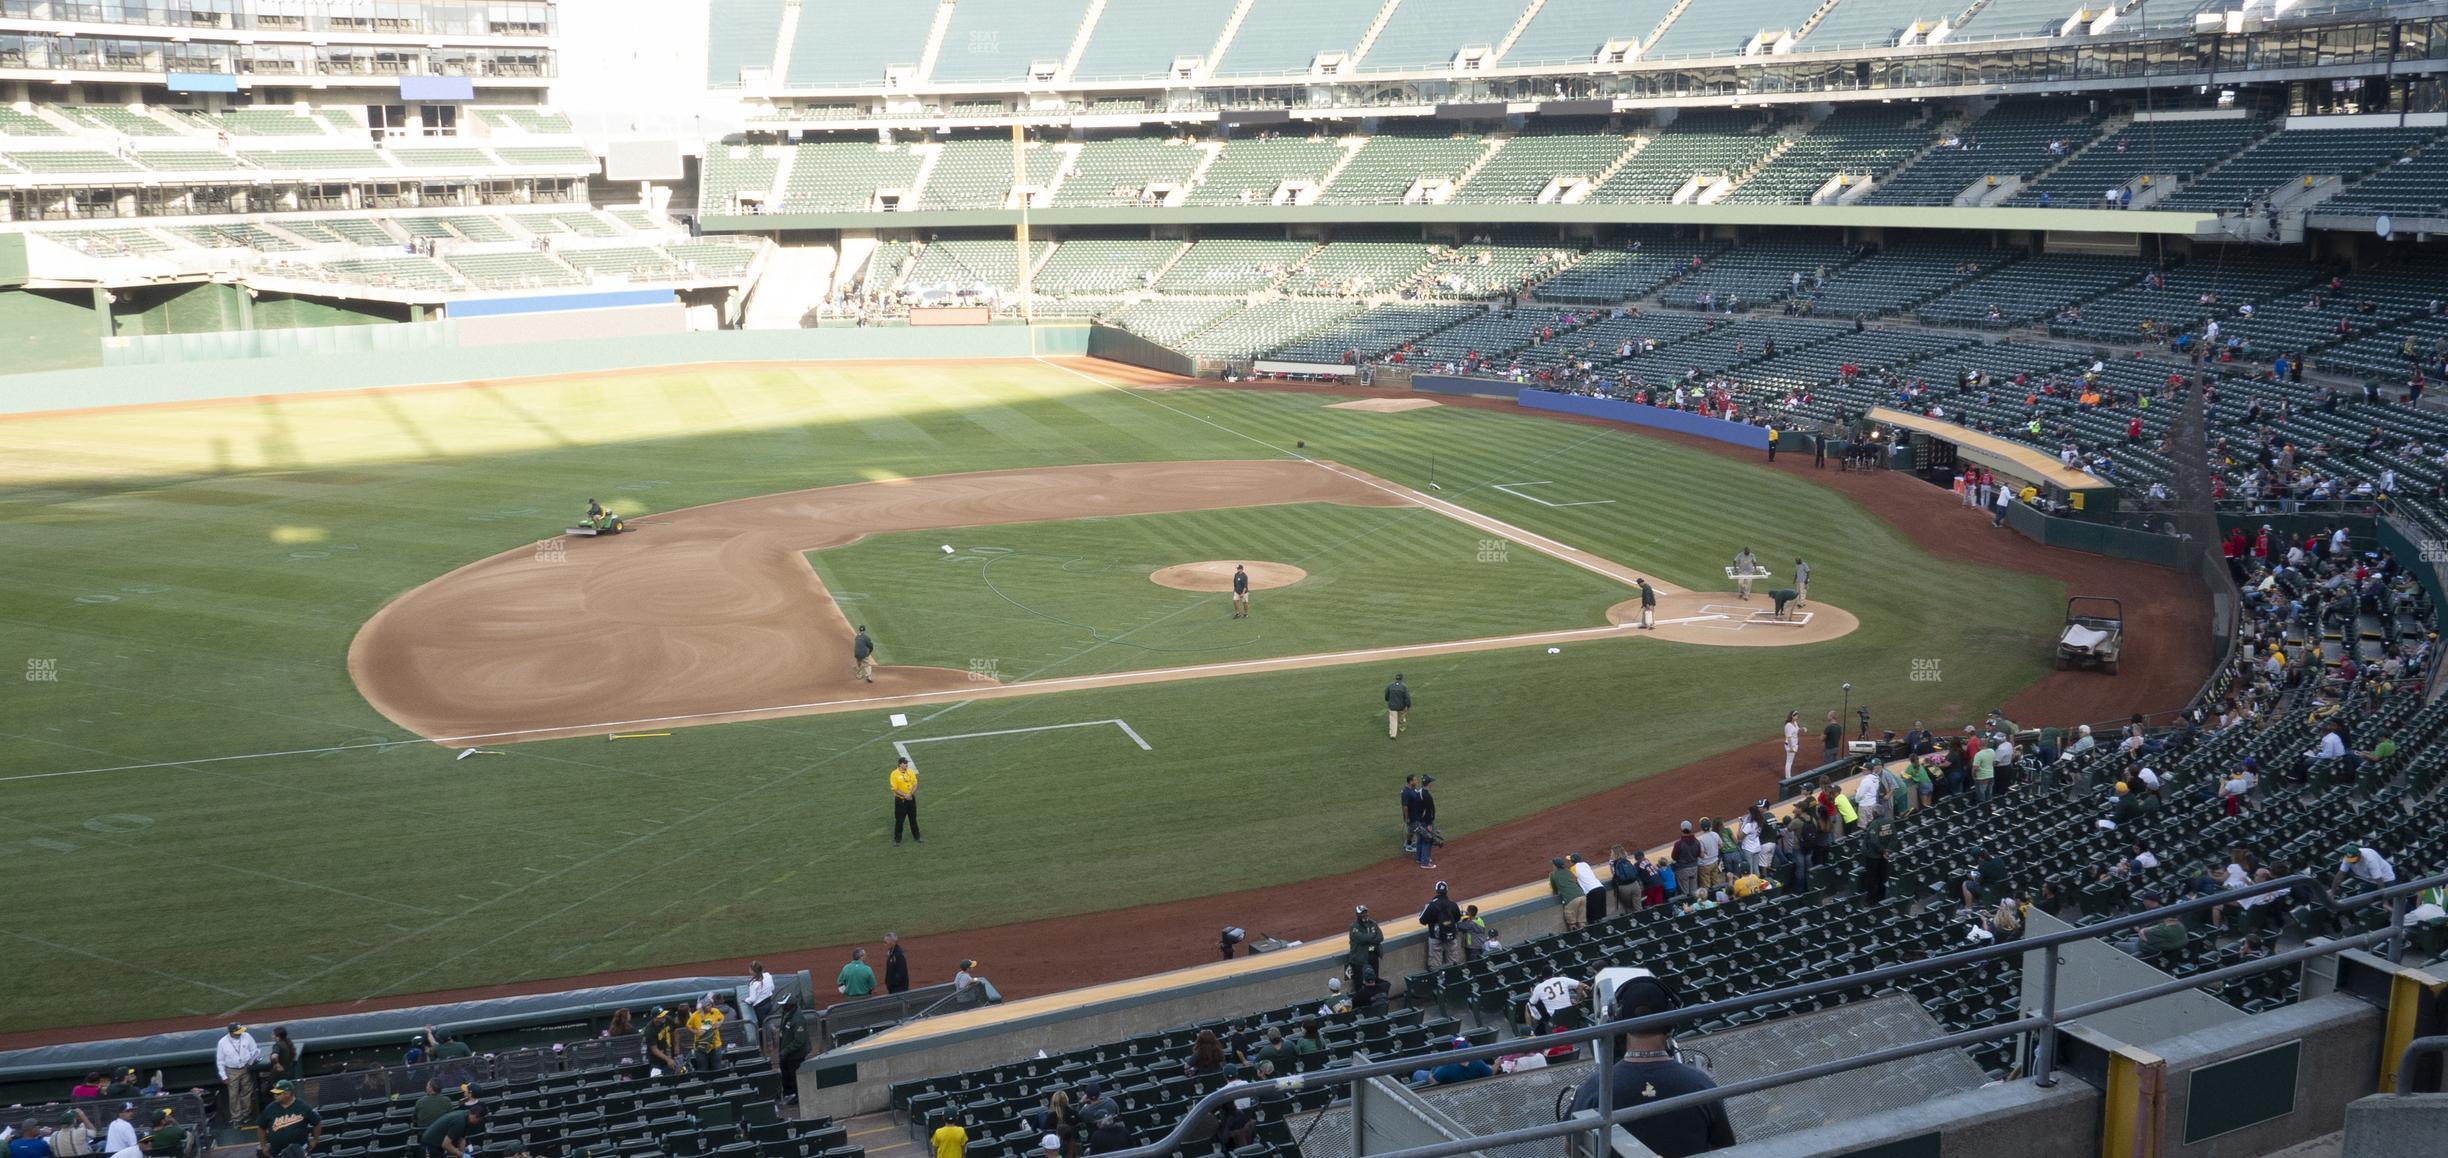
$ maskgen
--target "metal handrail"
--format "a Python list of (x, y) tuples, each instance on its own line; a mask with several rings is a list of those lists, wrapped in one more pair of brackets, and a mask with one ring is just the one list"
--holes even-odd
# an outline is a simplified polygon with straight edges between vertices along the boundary
[[(2044, 983), (2040, 1013), (1995, 1025), (1886, 1048), (1620, 1110), (1613, 1107), (1612, 1080), (1600, 1070), (1598, 1114), (1391, 1152), (1401, 1158), (1437, 1158), (1587, 1132), (1600, 1140), (1593, 1152), (1604, 1153), (1605, 1131), (1642, 1118), (1892, 1061), (2041, 1031), (2033, 1081), (2044, 1089), (2054, 1084), (2055, 1029), (2064, 1022), (2387, 940), (2393, 961), (2401, 955), (2405, 931), (2404, 898), (2426, 888), (2448, 886), (2448, 872), (2343, 898), (2321, 896), (2320, 903), (2335, 913), (2387, 902), (2391, 919), (2385, 928), (2309, 945), (2061, 1010), (2056, 1008), (2056, 953), (2043, 956)], [(1652, 1032), (1758, 1006), (1877, 985), (1905, 977), (1988, 962), (2104, 936), (2250, 897), (2322, 885), (2311, 875), (2295, 874), (2091, 924), (1878, 968), (1540, 1037), (1541, 1049)], [(1161, 1158), (1180, 1148), (1203, 1117), (1229, 1101), (1275, 1094), (1292, 1095), (1311, 1085), (1352, 1085), (1381, 1076), (1407, 1076), (1421, 1067), (1416, 1055), (1238, 1084), (1210, 1092), (1191, 1105), (1171, 1131), (1155, 1142), (1116, 1152), (1110, 1158)], [(1438, 1063), (1489, 1060), (1521, 1050), (1517, 1040), (1441, 1051), (1431, 1055)]]
[(2414, 1062), (2418, 1056), (2430, 1053), (2448, 1053), (2448, 1036), (2429, 1036), (2412, 1040), (2401, 1054), (2399, 1061), (2394, 1092), (2399, 1095), (2407, 1095), (2415, 1092), (2411, 1087), (2414, 1081)]

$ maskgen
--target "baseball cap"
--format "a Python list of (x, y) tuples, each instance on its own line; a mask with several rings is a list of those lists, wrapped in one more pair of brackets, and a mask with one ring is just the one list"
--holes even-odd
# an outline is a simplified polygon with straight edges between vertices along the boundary
[(1560, 868), (1565, 866), (1566, 862), (1563, 857), (1551, 857), (1551, 865)]
[(1693, 830), (1693, 823), (1687, 820), (1680, 823), (1680, 831), (1689, 832)]
[(1354, 911), (1356, 915), (1364, 915), (1369, 911), (1366, 905), (1356, 905)]
[(1039, 1142), (1039, 1149), (1050, 1152), (1059, 1152), (1062, 1148), (1062, 1139), (1056, 1134), (1049, 1133), (1042, 1136)]
[(1420, 783), (1424, 786), (1435, 783), (1437, 778), (1432, 775), (1425, 775), (1421, 777)]
[(1654, 977), (1637, 977), (1626, 981), (1616, 988), (1614, 995), (1614, 1016), (1619, 1019), (1643, 1016), (1676, 1008), (1678, 1004), (1669, 990)]
[(1328, 979), (1328, 988), (1330, 992), (1340, 992), (1343, 986), (1342, 979), (1338, 977)]
[(275, 1093), (285, 1092), (294, 1094), (298, 1088), (297, 1083), (292, 1080), (281, 1080), (273, 1084), (272, 1089)]
[(2343, 860), (2358, 860), (2360, 853), (2360, 846), (2350, 843), (2340, 847), (2338, 854)]

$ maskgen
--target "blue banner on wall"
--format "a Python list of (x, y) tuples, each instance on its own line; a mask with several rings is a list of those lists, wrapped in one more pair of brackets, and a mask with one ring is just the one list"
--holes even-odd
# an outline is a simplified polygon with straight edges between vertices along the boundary
[(184, 93), (224, 93), (233, 94), (239, 91), (237, 76), (229, 74), (170, 72), (166, 76), (165, 84), (170, 91)]
[(667, 290), (636, 290), (505, 298), (456, 300), (447, 303), (448, 316), (456, 318), (496, 316), (589, 309), (619, 308), (668, 304), (676, 300), (675, 291)]
[(1525, 408), (1575, 414), (1689, 434), (1765, 451), (1768, 444), (1766, 428), (1674, 410), (1605, 398), (1582, 396), (1523, 388), (1517, 400)]
[(399, 96), (406, 101), (443, 102), (466, 102), (474, 100), (473, 79), (462, 77), (435, 77), (409, 76), (400, 78)]

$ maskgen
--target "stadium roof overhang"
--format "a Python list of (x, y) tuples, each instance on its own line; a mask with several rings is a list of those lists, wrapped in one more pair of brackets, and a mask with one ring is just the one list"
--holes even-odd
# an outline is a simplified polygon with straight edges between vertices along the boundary
[[(2204, 236), (2221, 232), (2220, 218), (2210, 213), (2023, 207), (1812, 206), (1744, 204), (1677, 205), (1575, 204), (1450, 204), (1057, 208), (1027, 210), (1026, 221), (1032, 227), (1107, 226), (1271, 226), (1381, 224), (1456, 225), (1608, 225), (1799, 226), (1826, 228), (1934, 229)], [(1018, 209), (935, 212), (850, 212), (704, 216), (699, 225), (707, 232), (740, 233), (1011, 227), (1023, 223)]]

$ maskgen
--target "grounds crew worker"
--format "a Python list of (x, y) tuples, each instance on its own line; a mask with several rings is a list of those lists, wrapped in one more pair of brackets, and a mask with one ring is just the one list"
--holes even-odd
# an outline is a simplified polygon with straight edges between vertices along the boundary
[(875, 646), (866, 626), (862, 624), (857, 626), (853, 647), (854, 663), (858, 677), (864, 682), (872, 684), (874, 668), (873, 657)]
[(1654, 630), (1654, 616), (1657, 600), (1656, 593), (1644, 576), (1636, 580), (1640, 593), (1640, 617), (1639, 630)]
[(283, 1079), (272, 1086), (272, 1102), (266, 1105), (255, 1123), (259, 1139), (258, 1152), (271, 1158), (284, 1158), (309, 1153), (319, 1147), (322, 1123), (318, 1112), (296, 1096), (297, 1082)]
[(1400, 672), (1385, 689), (1384, 696), (1388, 714), (1389, 738), (1396, 738), (1407, 723), (1407, 713), (1412, 705), (1411, 696)]
[(920, 843), (924, 842), (920, 833), (915, 793), (918, 783), (918, 775), (907, 756), (898, 759), (888, 779), (893, 802), (894, 827), (893, 843), (898, 846), (902, 840), (902, 828), (906, 820), (911, 839)]
[[(1717, 1088), (1710, 1074), (1680, 1061), (1668, 1033), (1662, 1029), (1617, 1036), (1608, 1043), (1613, 1107), (1619, 1110)], [(1722, 1100), (1629, 1121), (1623, 1127), (1659, 1158), (1678, 1158), (1734, 1146), (1736, 1139)], [(1616, 989), (1610, 1019), (1619, 1021), (1675, 1009), (1679, 1004), (1670, 989), (1654, 977), (1635, 977)], [(1579, 1085), (1567, 1113), (1597, 1109), (1599, 1074), (1593, 1072)]]

